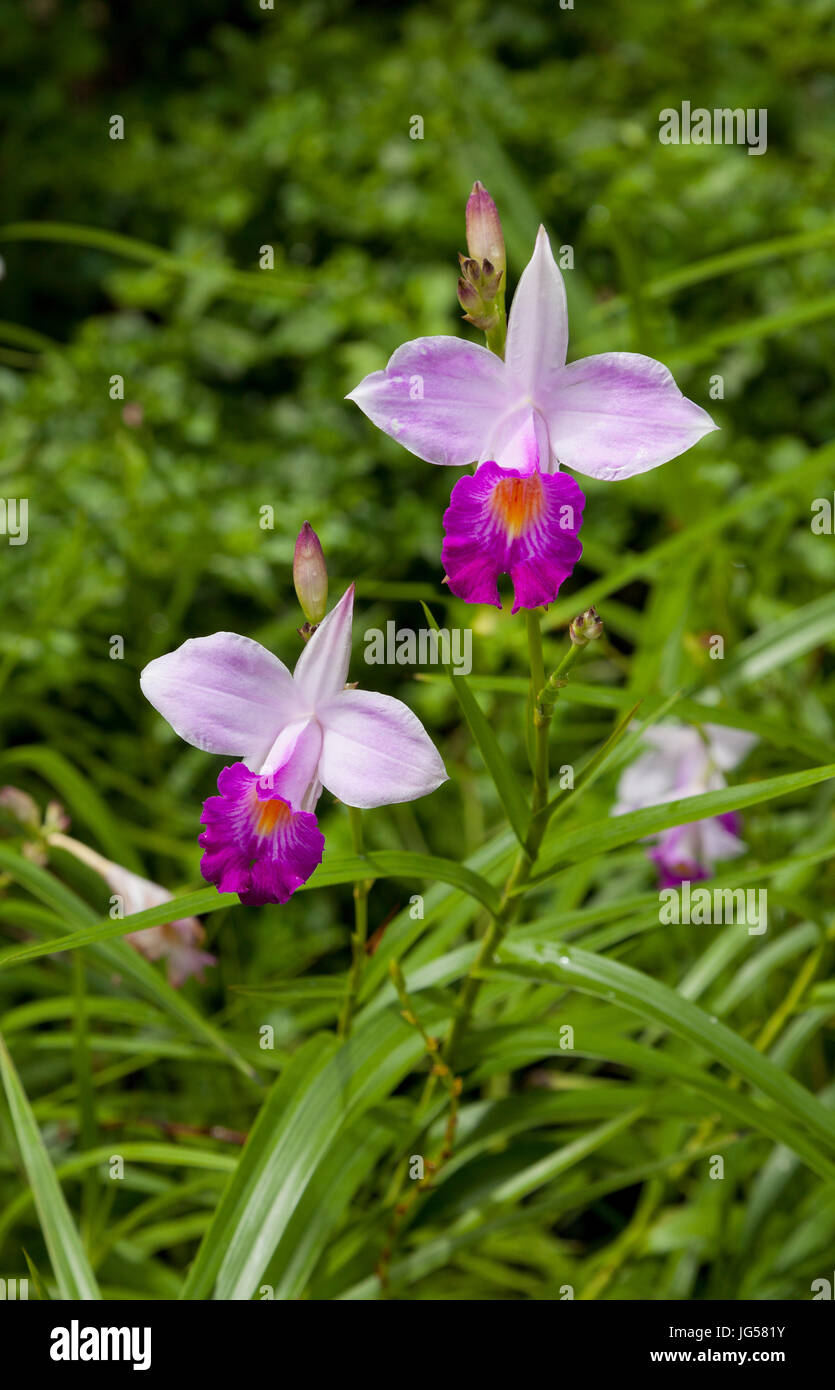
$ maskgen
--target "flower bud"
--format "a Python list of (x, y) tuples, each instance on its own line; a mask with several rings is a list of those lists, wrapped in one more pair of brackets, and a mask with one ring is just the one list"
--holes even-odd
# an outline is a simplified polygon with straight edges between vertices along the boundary
[(476, 314), (480, 311), (482, 303), (480, 294), (472, 283), (462, 277), (458, 281), (458, 299), (461, 306), (469, 314)]
[(495, 202), (482, 184), (476, 181), (469, 197), (466, 209), (466, 231), (469, 256), (479, 262), (489, 261), (493, 270), (504, 273), (506, 266), (506, 253), (500, 219)]
[(327, 570), (321, 544), (309, 522), (305, 522), (297, 538), (294, 555), (293, 570), (294, 587), (301, 607), (307, 621), (314, 626), (322, 622), (326, 612), (328, 587)]
[(0, 789), (0, 807), (7, 812), (25, 828), (31, 830), (39, 830), (41, 825), (41, 816), (39, 808), (34, 799), (27, 793), (13, 786), (6, 786)]
[(589, 641), (598, 639), (602, 635), (603, 629), (603, 623), (594, 607), (590, 607), (572, 621), (569, 628), (570, 639), (574, 645), (581, 647), (586, 645)]

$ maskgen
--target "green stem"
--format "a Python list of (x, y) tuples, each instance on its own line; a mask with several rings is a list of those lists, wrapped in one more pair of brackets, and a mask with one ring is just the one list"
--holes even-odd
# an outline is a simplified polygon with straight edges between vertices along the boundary
[(491, 960), (521, 904), (521, 899), (514, 893), (528, 878), (537, 856), (545, 829), (545, 819), (536, 815), (547, 804), (549, 777), (549, 720), (540, 720), (537, 715), (537, 697), (545, 685), (545, 671), (540, 614), (538, 610), (525, 610), (531, 678), (531, 697), (529, 704), (533, 724), (534, 762), (534, 778), (531, 805), (531, 826), (525, 847), (518, 855), (504, 888), (499, 907), (481, 941), (478, 953), (460, 991), (457, 1011), (443, 1054), (445, 1061), (451, 1060), (462, 1035), (469, 1023), (482, 982), (480, 972)]
[(533, 765), (534, 779), (531, 810), (533, 818), (547, 802), (549, 775), (549, 721), (540, 717), (539, 700), (546, 683), (540, 617), (538, 610), (526, 610), (526, 618), (531, 675), (531, 698), (530, 703), (534, 752)]
[[(74, 952), (73, 957), (72, 972), (74, 1001), (73, 1050), (74, 1071), (79, 1100), (80, 1122), (78, 1140), (80, 1150), (88, 1150), (96, 1146), (97, 1134), (95, 1100), (90, 1057), (87, 1020), (85, 966), (82, 952)], [(84, 1224), (88, 1227), (95, 1209), (97, 1182), (95, 1173), (91, 1169), (85, 1176), (82, 1185), (82, 1209)]]
[(566, 678), (578, 657), (581, 647), (573, 643), (556, 669), (542, 686), (535, 698), (535, 721), (549, 722), (560, 690), (566, 683)]
[[(352, 963), (348, 979), (345, 997), (338, 1025), (338, 1035), (342, 1040), (349, 1035), (353, 1015), (360, 989), (365, 961), (368, 923), (368, 903), (369, 881), (364, 879), (355, 882), (353, 887), (355, 926), (351, 939), (352, 951)], [(364, 853), (364, 848), (361, 812), (356, 808), (348, 807), (354, 852), (361, 857)]]
[[(540, 614), (526, 609), (526, 618), (531, 677), (528, 705), (528, 733), (532, 735), (535, 753), (531, 824), (525, 847), (519, 852), (504, 887), (498, 908), (481, 940), (476, 957), (459, 991), (456, 1014), (441, 1053), (442, 1060), (450, 1066), (463, 1034), (469, 1025), (482, 983), (480, 973), (489, 963), (522, 904), (522, 896), (515, 891), (528, 879), (535, 863), (547, 824), (547, 816), (536, 814), (548, 804), (548, 738), (551, 716), (537, 720), (538, 700), (546, 685)], [(416, 1117), (419, 1124), (425, 1120), (437, 1082), (437, 1074), (432, 1070), (427, 1078), (417, 1106)], [(390, 1203), (397, 1202), (405, 1181), (408, 1165), (404, 1159), (395, 1174), (387, 1198)], [(551, 679), (560, 681), (575, 661), (580, 649), (573, 643)]]
[(504, 357), (506, 338), (506, 319), (504, 290), (496, 299), (495, 303), (498, 314), (498, 321), (495, 327), (486, 333), (486, 346), (500, 358)]

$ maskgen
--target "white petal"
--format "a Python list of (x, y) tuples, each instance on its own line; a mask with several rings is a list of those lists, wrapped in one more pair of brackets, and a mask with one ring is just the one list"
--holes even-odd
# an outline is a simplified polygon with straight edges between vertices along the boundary
[(373, 423), (420, 458), (437, 465), (462, 466), (476, 462), (492, 421), (506, 408), (507, 373), (501, 359), (481, 345), (453, 337), (439, 336), (415, 339), (398, 347), (384, 370), (369, 374), (346, 398), (354, 401)]
[(680, 455), (717, 426), (704, 409), (684, 396), (665, 365), (644, 355), (625, 352), (612, 352), (577, 360), (552, 377), (541, 390), (536, 403), (546, 416), (552, 452), (561, 463), (583, 474), (603, 480), (617, 480), (648, 471)]
[(539, 389), (565, 365), (568, 343), (568, 317), (564, 282), (552, 254), (545, 228), (540, 226), (532, 258), (523, 272), (516, 289), (509, 319), (505, 360), (513, 376), (537, 406)]
[(322, 730), (316, 719), (303, 719), (285, 727), (276, 740), (263, 763), (253, 770), (266, 775), (274, 776), (274, 791), (289, 802), (294, 810), (312, 810), (315, 805), (313, 789), (316, 784), (316, 773), (322, 746)]
[(704, 728), (710, 742), (710, 756), (716, 766), (725, 771), (733, 769), (758, 742), (757, 736), (749, 731), (706, 723)]
[(178, 649), (149, 663), (140, 674), (140, 685), (147, 699), (185, 741), (207, 752), (263, 760), (281, 728), (304, 712), (293, 678), (280, 660), (254, 640), (233, 633), (221, 632), (206, 637), (186, 640)]
[(543, 418), (527, 404), (507, 413), (493, 428), (478, 463), (494, 461), (504, 468), (514, 469), (527, 475), (539, 468), (543, 472), (551, 472), (550, 455), (547, 427)]
[(311, 714), (319, 703), (327, 701), (345, 686), (350, 660), (354, 589), (353, 583), (332, 611), (328, 614), (301, 653), (294, 670), (293, 677)]
[(447, 777), (442, 760), (418, 718), (406, 705), (390, 696), (364, 691), (344, 691), (318, 713), (325, 733), (318, 772), (324, 786), (346, 804), (360, 808), (368, 808), (413, 800), (434, 791)]

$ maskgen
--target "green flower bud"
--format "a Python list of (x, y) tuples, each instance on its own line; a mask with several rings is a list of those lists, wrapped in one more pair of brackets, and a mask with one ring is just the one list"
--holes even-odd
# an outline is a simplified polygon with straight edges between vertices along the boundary
[(574, 645), (582, 647), (586, 645), (589, 641), (598, 639), (603, 633), (603, 624), (595, 608), (591, 607), (571, 621), (569, 631), (570, 639)]

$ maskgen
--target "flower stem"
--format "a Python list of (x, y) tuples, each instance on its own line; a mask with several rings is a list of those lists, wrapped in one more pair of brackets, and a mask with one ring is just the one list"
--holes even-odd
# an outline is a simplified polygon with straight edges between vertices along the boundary
[[(531, 805), (531, 823), (525, 847), (519, 853), (504, 888), (498, 909), (481, 941), (478, 953), (459, 993), (458, 1008), (443, 1054), (445, 1061), (453, 1057), (460, 1038), (469, 1023), (482, 982), (479, 972), (491, 961), (522, 900), (514, 893), (528, 878), (538, 853), (545, 828), (545, 820), (536, 814), (548, 803), (549, 755), (548, 741), (550, 720), (537, 718), (538, 698), (545, 685), (545, 672), (540, 614), (538, 610), (525, 610), (531, 679), (529, 708), (533, 726), (534, 778)], [(562, 664), (572, 655), (569, 651)]]
[(507, 319), (505, 305), (505, 293), (503, 288), (496, 297), (495, 306), (497, 313), (497, 321), (494, 327), (488, 330), (485, 335), (487, 348), (503, 360), (505, 350), (507, 326)]
[(531, 677), (531, 698), (530, 702), (534, 755), (533, 764), (534, 780), (531, 811), (533, 817), (547, 803), (549, 774), (549, 720), (540, 717), (539, 700), (545, 684), (545, 673), (540, 616), (538, 610), (526, 610), (526, 618)]
[(504, 357), (506, 338), (506, 319), (504, 309), (504, 301), (502, 297), (499, 319), (497, 325), (486, 333), (486, 346), (500, 358)]
[[(349, 1034), (353, 1015), (361, 984), (365, 960), (368, 923), (368, 902), (369, 882), (365, 879), (355, 881), (353, 888), (355, 925), (351, 939), (352, 959), (344, 1001), (338, 1024), (338, 1037), (344, 1040)], [(354, 852), (361, 857), (364, 852), (363, 832), (361, 814), (357, 808), (348, 807)]]
[[(527, 881), (536, 860), (548, 820), (538, 813), (548, 804), (548, 739), (551, 714), (537, 720), (537, 708), (546, 685), (540, 614), (526, 610), (526, 618), (531, 679), (528, 703), (528, 733), (532, 735), (535, 753), (531, 821), (525, 846), (520, 849), (503, 889), (498, 908), (481, 940), (476, 957), (461, 986), (456, 1003), (457, 1010), (440, 1055), (441, 1061), (450, 1065), (471, 1019), (482, 983), (481, 972), (491, 961), (497, 948), (521, 906), (522, 898), (516, 891)], [(434, 1069), (427, 1077), (415, 1111), (419, 1126), (427, 1115), (438, 1079)], [(566, 673), (576, 660), (580, 648), (573, 643), (550, 680), (559, 682), (554, 691), (554, 699)], [(395, 1174), (386, 1201), (397, 1204), (405, 1183), (408, 1164), (403, 1160)]]

